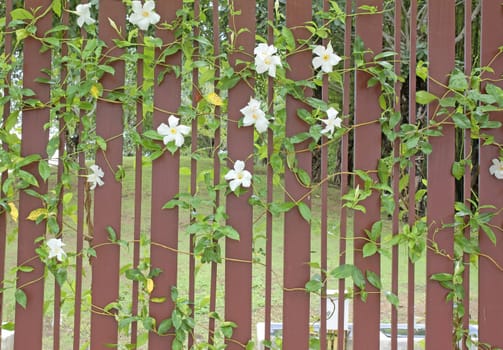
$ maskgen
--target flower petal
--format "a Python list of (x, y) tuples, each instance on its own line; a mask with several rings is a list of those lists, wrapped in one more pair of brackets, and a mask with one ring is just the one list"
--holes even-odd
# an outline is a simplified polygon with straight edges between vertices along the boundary
[(245, 163), (243, 161), (239, 160), (237, 160), (234, 165), (234, 170), (237, 172), (243, 171), (245, 167)]

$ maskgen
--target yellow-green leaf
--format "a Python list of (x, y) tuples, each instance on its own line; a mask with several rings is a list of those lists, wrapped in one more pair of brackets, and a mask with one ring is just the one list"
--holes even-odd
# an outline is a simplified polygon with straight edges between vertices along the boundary
[(146, 289), (149, 294), (153, 291), (155, 285), (153, 279), (149, 278), (148, 277), (146, 285)]
[(30, 212), (29, 216), (27, 218), (28, 220), (35, 221), (41, 216), (47, 217), (47, 209), (43, 208), (39, 208)]
[(13, 221), (17, 222), (18, 221), (19, 213), (17, 208), (13, 202), (9, 202), (8, 204), (10, 209), (10, 215)]
[(215, 105), (216, 106), (222, 106), (224, 103), (222, 99), (219, 95), (214, 92), (212, 92), (206, 96), (206, 100), (211, 104)]

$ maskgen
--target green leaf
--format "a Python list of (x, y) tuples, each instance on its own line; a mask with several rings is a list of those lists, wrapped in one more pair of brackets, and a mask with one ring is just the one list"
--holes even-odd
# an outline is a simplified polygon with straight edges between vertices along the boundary
[(22, 8), (19, 8), (12, 11), (11, 12), (11, 16), (13, 20), (30, 20), (34, 19), (34, 18), (33, 14), (26, 10)]
[(230, 239), (238, 241), (240, 240), (240, 237), (239, 232), (230, 226), (226, 226), (223, 228), (224, 234), (225, 236)]
[(485, 224), (480, 224), (480, 226), (481, 228), (493, 244), (496, 245), (497, 239), (495, 234), (491, 227)]
[(382, 285), (380, 277), (374, 272), (370, 270), (368, 270), (366, 271), (367, 279), (371, 285), (372, 285), (378, 289), (380, 290), (382, 289)]
[(44, 181), (47, 181), (51, 173), (51, 170), (49, 165), (47, 161), (43, 160), (42, 160), (38, 163), (38, 167), (39, 173), (41, 177)]
[(460, 180), (463, 176), (465, 173), (465, 161), (461, 160), (463, 161), (455, 162), (453, 163), (451, 171), (456, 180)]
[(18, 304), (25, 309), (26, 309), (27, 303), (27, 298), (26, 294), (23, 290), (19, 289), (16, 289), (15, 295), (15, 299)]
[(451, 75), (449, 80), (449, 84), (448, 87), (454, 90), (459, 91), (464, 91), (469, 88), (468, 87), (468, 82), (466, 77), (464, 73), (458, 70), (455, 70)]
[(160, 322), (158, 329), (158, 333), (161, 335), (165, 335), (172, 327), (172, 323), (171, 318), (167, 318)]
[(452, 117), (453, 120), (456, 126), (462, 129), (467, 129), (471, 128), (471, 122), (470, 120), (465, 114), (461, 113), (455, 113)]
[(31, 266), (21, 265), (23, 266), (20, 266), (16, 269), (19, 271), (28, 273), (33, 271), (35, 269)]
[(116, 242), (117, 240), (117, 235), (113, 227), (109, 226), (107, 226), (106, 230), (108, 234), (109, 240), (112, 242)]
[(432, 280), (438, 281), (441, 282), (452, 281), (453, 276), (451, 275), (453, 274), (443, 273), (436, 273), (438, 274), (434, 274), (429, 278)]
[(300, 169), (296, 169), (296, 174), (300, 181), (302, 185), (307, 187), (308, 186), (311, 184), (311, 178), (309, 174), (304, 170), (299, 168)]
[(393, 306), (398, 307), (399, 305), (399, 300), (398, 296), (393, 293), (392, 293), (388, 291), (388, 292), (385, 293), (386, 297), (386, 298)]
[(64, 282), (66, 282), (67, 278), (67, 270), (64, 268), (58, 268), (55, 274), (55, 277), (56, 281), (60, 287), (63, 286)]
[(303, 202), (300, 202), (296, 205), (298, 205), (298, 208), (301, 215), (307, 222), (311, 222), (312, 214), (311, 215), (311, 210), (307, 204)]
[(52, 0), (52, 8), (53, 12), (58, 16), (56, 17), (61, 17), (62, 11), (62, 5), (61, 0)]
[(347, 278), (352, 276), (354, 268), (355, 268), (354, 265), (348, 264), (344, 264), (340, 265), (336, 268), (331, 271), (330, 272), (330, 276), (331, 275), (335, 278), (341, 279), (343, 278)]
[(367, 242), (363, 247), (363, 257), (368, 257), (373, 255), (377, 253), (378, 249), (376, 244), (373, 242)]
[(352, 276), (354, 284), (361, 289), (365, 288), (365, 279), (363, 274), (360, 269), (355, 266), (353, 266)]
[(286, 47), (289, 51), (294, 51), (296, 47), (295, 38), (292, 31), (288, 28), (286, 26), (282, 28), (282, 37), (285, 39)]
[(416, 92), (416, 102), (420, 104), (426, 105), (432, 102), (433, 101), (438, 99), (436, 96), (426, 91), (422, 90)]
[(292, 209), (296, 205), (295, 202), (288, 202), (278, 203), (274, 202), (269, 205), (269, 210), (273, 216), (277, 216)]
[(323, 284), (320, 279), (319, 276), (315, 276), (315, 277), (306, 283), (305, 288), (307, 292), (316, 292), (320, 290), (323, 286)]
[(326, 111), (328, 108), (328, 106), (326, 102), (320, 99), (311, 97), (308, 97), (306, 100), (307, 103), (311, 106), (316, 109), (321, 109), (319, 110)]

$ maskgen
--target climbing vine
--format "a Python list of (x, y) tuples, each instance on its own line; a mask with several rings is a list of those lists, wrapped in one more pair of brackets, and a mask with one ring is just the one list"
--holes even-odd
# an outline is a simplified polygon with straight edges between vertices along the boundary
[[(0, 214), (9, 215), (13, 222), (30, 220), (47, 227), (46, 234), (38, 239), (35, 259), (41, 260), (60, 286), (73, 285), (68, 272), (77, 257), (99, 258), (93, 240), (92, 200), (94, 191), (126, 176), (123, 168), (101, 167), (95, 164), (95, 154), (106, 154), (109, 141), (96, 133), (96, 109), (98, 103), (121, 104), (124, 109), (124, 132), (125, 144), (131, 153), (140, 147), (147, 164), (167, 154), (181, 153), (197, 160), (209, 154), (217, 156), (224, 170), (220, 180), (211, 171), (200, 174), (198, 183), (205, 191), (181, 192), (165, 200), (164, 210), (178, 208), (190, 212), (190, 222), (183, 230), (194, 239), (191, 252), (174, 251), (193, 255), (200, 264), (221, 263), (226, 259), (222, 247), (225, 240), (239, 240), (239, 232), (228, 223), (229, 216), (220, 196), (239, 196), (252, 192), (249, 202), (260, 215), (271, 214), (277, 216), (296, 209), (307, 222), (313, 221), (311, 209), (304, 199), (341, 174), (335, 171), (316, 183), (309, 173), (298, 165), (298, 152), (318, 152), (323, 146), (332, 147), (362, 125), (354, 124), (350, 115), (343, 115), (338, 99), (323, 99), (305, 92), (321, 90), (325, 77), (335, 89), (343, 90), (344, 60), (353, 61), (351, 72), (365, 72), (369, 77), (368, 88), (379, 87), (381, 115), (376, 119), (388, 144), (397, 143), (398, 152), (381, 158), (374, 172), (354, 169), (343, 176), (352, 176), (355, 184), (341, 198), (343, 206), (354, 212), (366, 212), (364, 200), (377, 193), (381, 199), (383, 217), (392, 216), (398, 205), (402, 226), (398, 234), (388, 235), (385, 228), (387, 219), (378, 220), (367, 231), (361, 254), (365, 257), (388, 253), (393, 246), (405, 247), (410, 262), (417, 263), (430, 250), (451, 260), (454, 273), (440, 273), (429, 277), (448, 290), (447, 299), (454, 304), (455, 326), (452, 340), (456, 345), (464, 338), (469, 346), (472, 341), (463, 327), (463, 272), (466, 267), (465, 254), (474, 265), (481, 255), (477, 237), (483, 233), (495, 244), (500, 228), (490, 224), (492, 220), (502, 209), (480, 203), (476, 192), (468, 202), (455, 203), (455, 216), (440, 228), (454, 228), (454, 255), (448, 255), (429, 238), (426, 217), (418, 212), (413, 224), (405, 222), (409, 209), (403, 205), (411, 194), (418, 203), (427, 196), (426, 186), (410, 194), (406, 191), (412, 156), (426, 157), (432, 152), (431, 139), (442, 136), (446, 125), (467, 132), (484, 147), (496, 147), (501, 155), (490, 164), (478, 164), (480, 171), (487, 171), (498, 179), (503, 179), (503, 147), (486, 130), (501, 128), (501, 123), (491, 119), (491, 113), (503, 111), (503, 89), (484, 77), (490, 66), (476, 69), (468, 76), (458, 69), (451, 71), (444, 96), (436, 96), (427, 91), (417, 91), (416, 102), (423, 106), (434, 104), (435, 108), (428, 120), (411, 123), (396, 109), (396, 86), (405, 80), (395, 70), (396, 52), (384, 51), (366, 59), (371, 53), (357, 37), (350, 58), (336, 53), (334, 30), (353, 15), (346, 15), (333, 0), (329, 9), (318, 13), (321, 22), (307, 22), (303, 28), (310, 34), (308, 40), (298, 40), (284, 23), (280, 2), (276, 1), (276, 24), (268, 23), (274, 35), (272, 43), (259, 33), (256, 37), (257, 44), (252, 56), (233, 44), (246, 30), (234, 32), (228, 27), (221, 45), (221, 53), (215, 57), (215, 48), (206, 34), (209, 24), (204, 11), (196, 18), (191, 1), (185, 1), (174, 20), (169, 23), (157, 13), (153, 1), (123, 1), (128, 10), (127, 27), (121, 29), (111, 18), (108, 23), (116, 33), (110, 48), (98, 36), (97, 1), (72, 6), (70, 1), (53, 0), (50, 7), (31, 9), (19, 7), (9, 13), (10, 19), (0, 37), (11, 36), (14, 40), (11, 52), (3, 52), (0, 67), (1, 104), (10, 110), (1, 123), (0, 171), (3, 175), (0, 202)], [(148, 248), (152, 246), (173, 250), (143, 235), (140, 242), (119, 239), (113, 228), (108, 227), (109, 243), (127, 249), (136, 242), (146, 253), (139, 266), (127, 266), (120, 271), (123, 277), (140, 285), (138, 313), (132, 314), (129, 300), (123, 295), (100, 312), (116, 319), (121, 332), (128, 334), (133, 323), (142, 324), (144, 332), (173, 337), (172, 349), (182, 349), (196, 327), (194, 315), (206, 308), (180, 294), (176, 284), (165, 297), (152, 297), (156, 278), (162, 278), (163, 271), (149, 262)], [(367, 300), (369, 284), (378, 289), (395, 308), (400, 304), (399, 296), (383, 288), (381, 276), (348, 263), (318, 272), (304, 285), (307, 293), (320, 293), (330, 280), (351, 279), (349, 297)], [(254, 129), (255, 152), (244, 159), (231, 159), (226, 150), (227, 92), (243, 81), (254, 87), (254, 94), (240, 110), (239, 127)], [(38, 82), (50, 86), (51, 94), (49, 101), (40, 100), (33, 91), (24, 87), (20, 76), (21, 48), (27, 38), (39, 41), (43, 49), (53, 52), (52, 67), (41, 73)], [(48, 146), (44, 153), (21, 156), (19, 131), (22, 111), (48, 109), (50, 114)], [(78, 177), (85, 177), (87, 246), (81, 251), (68, 251), (64, 242), (75, 221), (76, 209), (72, 188)], [(152, 91), (172, 72), (185, 86), (197, 91), (197, 101), (184, 94), (179, 110), (166, 111), (153, 104)], [(282, 189), (287, 199), (270, 201), (259, 189), (260, 177), (245, 165), (248, 160), (265, 163), (272, 169), (274, 184)], [(114, 64), (119, 60), (134, 72), (137, 64), (142, 63), (144, 82), (137, 85), (135, 74), (127, 74), (124, 88), (107, 92), (102, 83), (103, 76), (115, 73)], [(238, 325), (224, 319), (214, 310), (206, 315), (219, 323), (211, 343), (202, 341), (194, 345), (195, 349), (222, 349)], [(312, 52), (312, 78), (300, 81), (289, 80), (287, 57), (302, 51)], [(306, 126), (307, 131), (286, 137), (286, 96), (292, 96), (306, 105), (296, 113)], [(212, 144), (194, 151), (190, 149), (191, 125), (196, 121), (203, 135), (212, 138), (217, 130), (223, 134), (219, 144)], [(282, 178), (288, 168), (309, 194), (296, 201), (282, 186)], [(41, 181), (47, 182), (54, 177), (53, 161), (58, 161), (64, 172), (47, 193), (37, 193), (38, 179), (25, 168), (35, 164)], [(21, 192), (40, 199), (43, 205), (31, 212), (27, 218), (19, 218), (17, 202)], [(171, 316), (161, 321), (150, 316), (148, 304), (167, 302), (174, 304)], [(471, 156), (461, 157), (452, 164), (452, 176), (459, 181), (474, 165)], [(58, 24), (45, 33), (37, 33), (37, 23), (46, 16), (61, 17), (69, 14), (69, 24)], [(16, 302), (25, 308), (28, 301), (22, 287), (3, 282), (2, 293), (14, 288)], [(401, 200), (397, 203), (392, 183), (394, 166), (399, 167)], [(153, 111), (161, 111), (167, 119), (156, 128), (151, 127)], [(248, 58), (234, 68), (229, 64), (228, 57), (236, 52)], [(372, 6), (363, 6), (358, 15), (370, 16), (380, 12)], [(166, 59), (175, 54), (183, 55), (182, 65), (166, 64)], [(167, 42), (155, 35), (155, 30), (172, 32), (174, 38)], [(195, 69), (200, 73), (199, 86), (187, 78)], [(139, 124), (134, 113), (138, 104), (142, 106), (143, 115)], [(418, 71), (420, 78), (430, 78), (421, 61)], [(270, 80), (274, 82), (274, 96), (270, 99), (266, 90)], [(27, 261), (15, 271), (28, 272), (33, 269)], [(228, 5), (221, 11), (237, 16), (237, 11)], [(268, 154), (268, 132), (272, 135), (272, 153)], [(63, 138), (65, 142), (63, 154), (57, 153)], [(242, 348), (253, 349), (255, 343), (251, 340)], [(79, 162), (79, 154), (85, 157), (85, 168)], [(119, 57), (111, 55), (117, 49), (121, 49)], [(57, 218), (61, 213), (64, 217), (62, 226)], [(133, 348), (142, 344), (128, 344), (125, 348)], [(194, 42), (198, 42), (198, 55), (194, 50)], [(193, 34), (195, 26), (203, 33)], [(154, 67), (163, 68), (154, 75)]]

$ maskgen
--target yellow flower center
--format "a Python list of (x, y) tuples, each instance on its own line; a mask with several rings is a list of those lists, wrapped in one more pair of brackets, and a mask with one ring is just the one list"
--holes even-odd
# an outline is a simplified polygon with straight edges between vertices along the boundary
[(177, 135), (177, 131), (176, 128), (171, 128), (170, 130), (171, 134), (175, 135), (176, 133)]
[(252, 117), (255, 121), (256, 120), (258, 119), (258, 116), (254, 113), (253, 112)]
[(237, 179), (241, 180), (243, 177), (243, 175), (240, 171), (237, 175)]
[(266, 65), (270, 65), (271, 64), (271, 60), (269, 57), (264, 60), (264, 61)]
[(328, 61), (330, 57), (330, 55), (328, 54), (324, 54), (322, 57), (322, 58), (324, 61)]
[(144, 10), (143, 12), (142, 10), (142, 16), (146, 18), (150, 16), (150, 13), (149, 12)]

